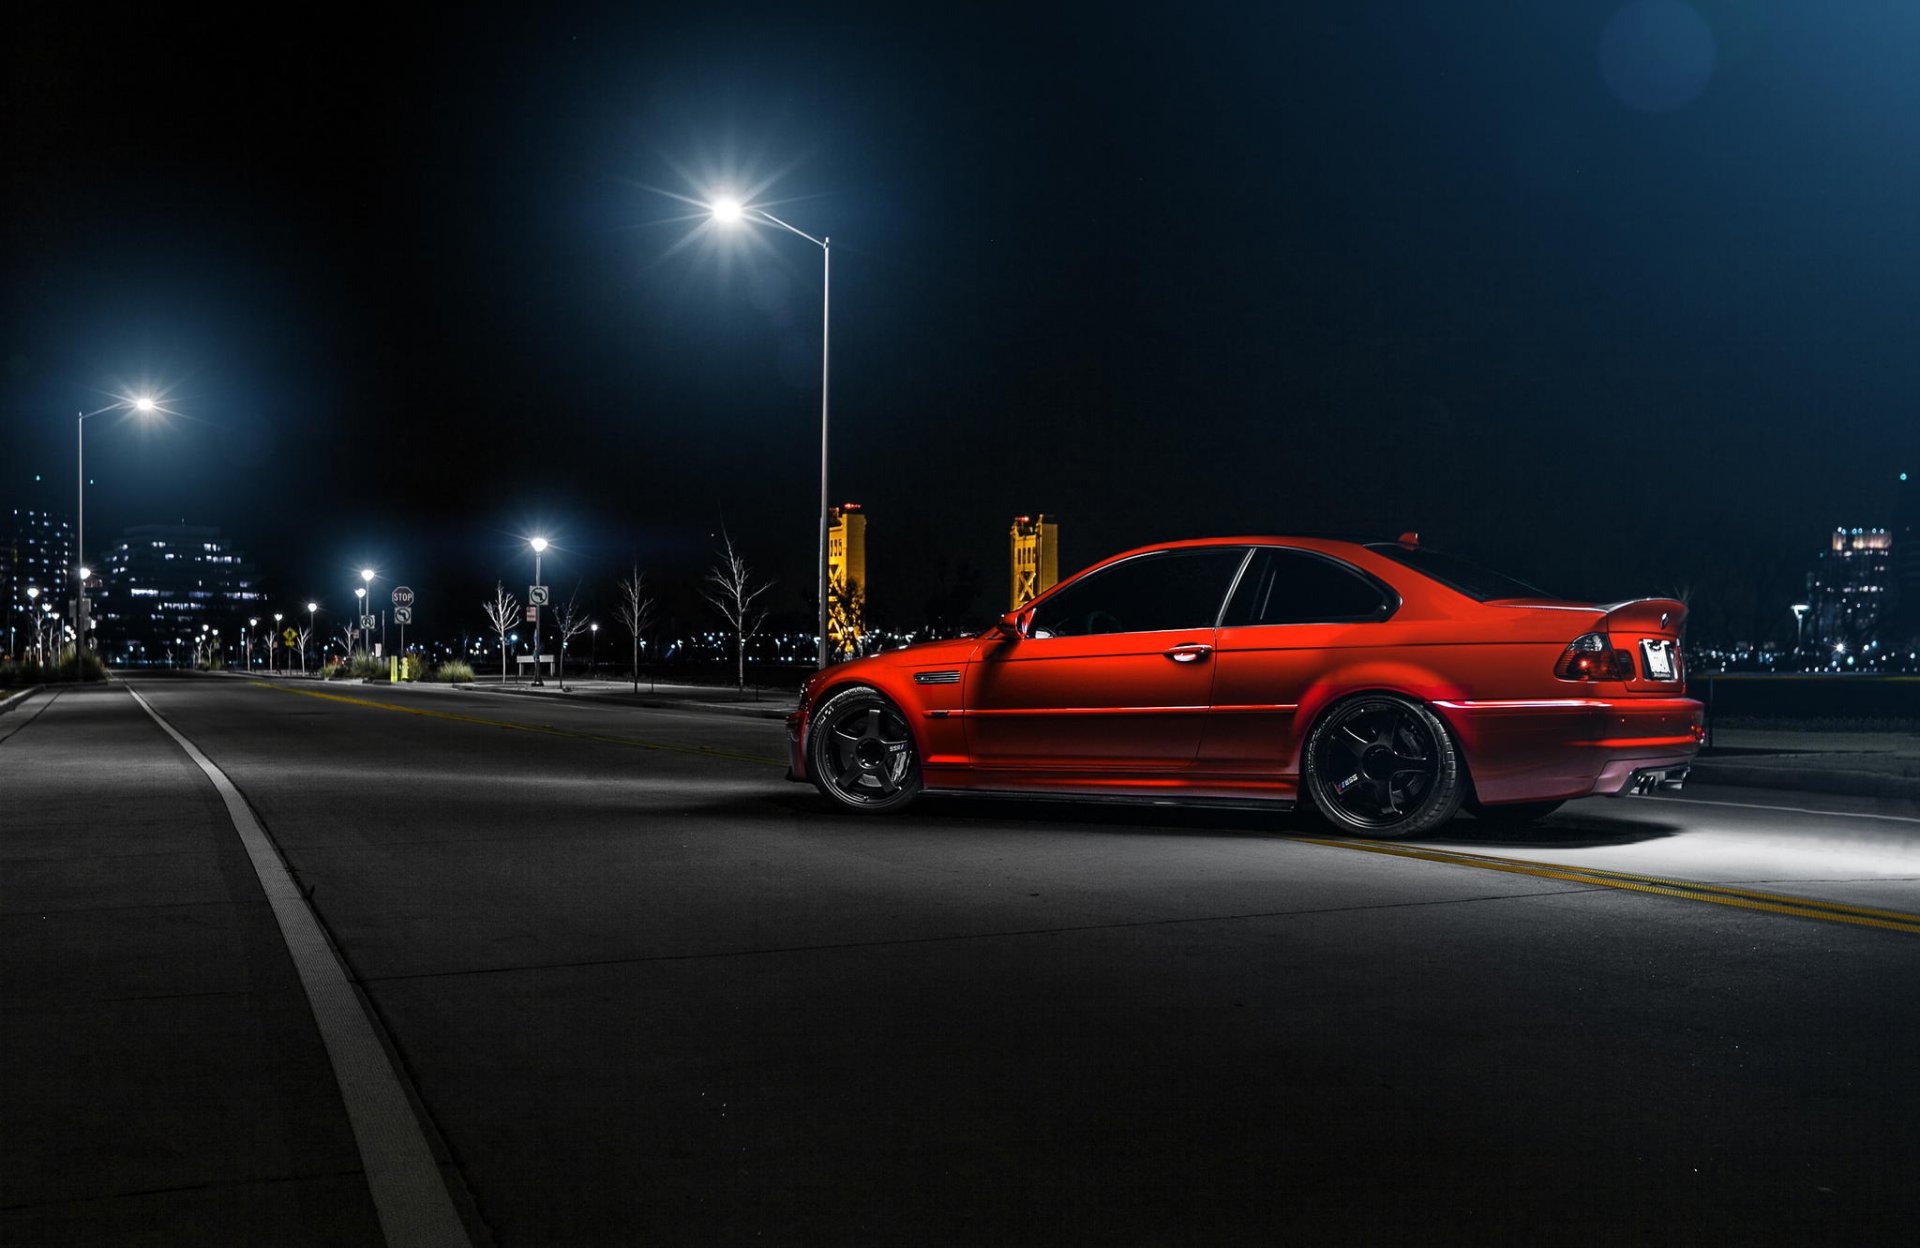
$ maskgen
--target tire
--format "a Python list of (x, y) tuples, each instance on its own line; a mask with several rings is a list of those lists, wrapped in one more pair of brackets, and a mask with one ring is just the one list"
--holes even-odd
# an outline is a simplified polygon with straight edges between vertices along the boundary
[(914, 738), (904, 716), (887, 698), (869, 687), (855, 687), (829, 697), (815, 712), (808, 727), (807, 754), (808, 773), (822, 793), (843, 810), (863, 814), (881, 814), (901, 809), (913, 800), (923, 786)]
[(1339, 831), (1380, 838), (1412, 837), (1431, 831), (1451, 820), (1463, 804), (1467, 785), (1457, 749), (1444, 724), (1427, 707), (1393, 694), (1371, 694), (1351, 698), (1330, 708), (1315, 725), (1306, 744), (1303, 783), (1320, 814)]
[(1484, 806), (1474, 803), (1469, 808), (1477, 821), (1490, 827), (1504, 829), (1525, 827), (1550, 814), (1564, 804), (1561, 800), (1545, 801)]

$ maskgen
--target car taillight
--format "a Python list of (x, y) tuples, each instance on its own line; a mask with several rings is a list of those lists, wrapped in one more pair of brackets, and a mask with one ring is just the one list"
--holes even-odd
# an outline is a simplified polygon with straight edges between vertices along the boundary
[(1634, 679), (1635, 669), (1631, 651), (1613, 648), (1607, 635), (1600, 633), (1588, 633), (1574, 639), (1565, 649), (1556, 666), (1555, 673), (1559, 678), (1567, 680), (1595, 680), (1628, 681)]

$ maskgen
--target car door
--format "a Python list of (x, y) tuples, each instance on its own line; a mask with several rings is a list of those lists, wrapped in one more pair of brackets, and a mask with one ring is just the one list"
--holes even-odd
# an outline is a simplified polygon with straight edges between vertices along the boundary
[(1196, 756), (1211, 694), (1214, 629), (1221, 605), (1248, 551), (1243, 546), (1158, 550), (1107, 565), (1063, 585), (1037, 603), (1024, 636), (989, 641), (969, 672), (965, 698), (969, 745), (975, 768), (1147, 772), (1188, 768)]
[(1209, 773), (1277, 774), (1306, 725), (1296, 723), (1296, 711), (1306, 692), (1329, 670), (1338, 651), (1384, 644), (1383, 628), (1400, 603), (1392, 588), (1350, 564), (1316, 552), (1296, 548), (1256, 547), (1222, 617), (1216, 638), (1212, 710), (1196, 764)]

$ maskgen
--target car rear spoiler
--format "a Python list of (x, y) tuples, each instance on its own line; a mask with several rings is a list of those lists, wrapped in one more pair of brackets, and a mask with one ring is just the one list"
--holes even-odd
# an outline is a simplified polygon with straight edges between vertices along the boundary
[(1661, 635), (1677, 638), (1686, 620), (1688, 608), (1685, 603), (1670, 598), (1647, 598), (1606, 605), (1599, 608), (1604, 614), (1600, 626), (1608, 632)]

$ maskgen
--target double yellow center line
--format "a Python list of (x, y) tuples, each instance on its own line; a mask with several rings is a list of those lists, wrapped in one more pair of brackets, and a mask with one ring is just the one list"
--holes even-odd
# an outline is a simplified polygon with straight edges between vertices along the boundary
[(592, 741), (653, 751), (670, 752), (771, 766), (785, 767), (785, 761), (700, 746), (691, 746), (652, 741), (629, 737), (572, 730), (549, 725), (509, 721), (290, 687), (264, 682), (254, 682), (254, 687), (350, 705), (528, 733)]
[(1535, 877), (1789, 916), (1920, 935), (1920, 915), (1781, 894), (1667, 878), (1444, 850), (1388, 842), (1299, 836), (1290, 838), (1303, 843)]

